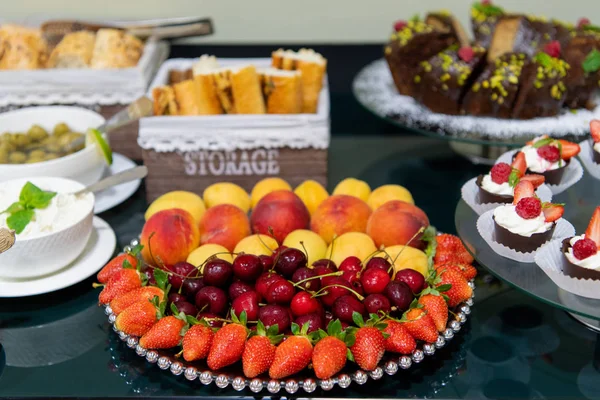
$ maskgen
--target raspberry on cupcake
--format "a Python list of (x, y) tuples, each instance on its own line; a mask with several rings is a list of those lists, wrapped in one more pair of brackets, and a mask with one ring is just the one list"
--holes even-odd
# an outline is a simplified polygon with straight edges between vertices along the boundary
[(588, 226), (585, 234), (564, 239), (562, 243), (562, 252), (564, 256), (563, 271), (566, 275), (577, 278), (600, 280), (600, 255), (598, 250), (600, 249), (600, 206), (595, 209)]
[(529, 142), (521, 150), (525, 157), (528, 172), (544, 175), (546, 183), (553, 185), (560, 184), (566, 168), (569, 164), (571, 159), (580, 153), (580, 145), (561, 139), (554, 139), (544, 135)]
[(564, 206), (558, 204), (544, 203), (535, 195), (535, 188), (532, 182), (525, 180), (520, 180), (515, 187), (513, 203), (495, 208), (493, 215), (495, 234), (495, 241), (517, 251), (525, 253), (534, 251), (551, 239), (558, 220), (564, 213)]

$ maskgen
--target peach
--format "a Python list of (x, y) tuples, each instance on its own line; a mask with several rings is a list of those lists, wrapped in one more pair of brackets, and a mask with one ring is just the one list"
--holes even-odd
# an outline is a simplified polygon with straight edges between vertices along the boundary
[(233, 250), (238, 242), (251, 234), (250, 229), (250, 224), (246, 213), (236, 206), (229, 204), (220, 204), (208, 209), (201, 220), (199, 225), (200, 235), (200, 242), (202, 245), (210, 243), (222, 245), (230, 251)]
[(145, 223), (141, 235), (141, 243), (144, 247), (142, 251), (142, 256), (147, 263), (157, 266), (168, 265), (173, 265), (179, 262), (185, 261), (190, 253), (199, 246), (200, 240), (200, 235), (197, 223), (192, 215), (188, 212), (177, 208), (160, 211), (152, 215)]
[(194, 193), (183, 191), (173, 191), (164, 194), (153, 201), (146, 211), (145, 216), (146, 221), (156, 213), (163, 210), (177, 208), (187, 211), (192, 215), (197, 222), (199, 222), (205, 211), (205, 205), (201, 197)]
[(349, 232), (343, 234), (336, 238), (329, 246), (325, 253), (325, 258), (331, 259), (338, 267), (346, 258), (353, 256), (358, 257), (360, 260), (365, 261), (377, 251), (377, 250), (373, 241), (367, 234), (359, 232)]
[(333, 195), (321, 203), (312, 217), (311, 224), (311, 230), (319, 234), (327, 243), (331, 243), (334, 237), (349, 232), (365, 232), (368, 219), (371, 214), (371, 210), (365, 202), (356, 197), (345, 195)]
[(271, 236), (256, 234), (255, 235), (251, 235), (241, 240), (236, 246), (233, 252), (236, 255), (241, 253), (257, 255), (272, 255), (274, 251), (278, 248), (278, 243)]
[(310, 215), (306, 207), (299, 197), (291, 191), (284, 190), (280, 190), (269, 193), (261, 199), (254, 209), (251, 216), (251, 222), (253, 233), (270, 234), (281, 244), (286, 236), (291, 232), (298, 229), (304, 229), (308, 228), (310, 221)]
[(202, 271), (206, 260), (213, 256), (220, 259), (233, 263), (233, 257), (228, 249), (218, 244), (204, 244), (197, 248), (191, 252), (186, 260), (189, 263), (201, 269), (201, 273)]
[(354, 178), (347, 178), (339, 182), (332, 193), (334, 195), (347, 195), (356, 197), (366, 202), (369, 197), (371, 193), (371, 189), (369, 185), (364, 181), (359, 180)]
[(251, 192), (251, 204), (252, 208), (256, 207), (256, 206), (263, 197), (270, 193), (274, 191), (285, 190), (291, 191), (292, 189), (290, 185), (284, 180), (280, 178), (276, 177), (269, 177), (271, 178), (266, 178), (256, 183)]
[(236, 206), (246, 213), (250, 210), (251, 200), (247, 192), (241, 187), (233, 183), (227, 182), (221, 182), (208, 186), (203, 193), (204, 202), (207, 208), (210, 208), (220, 204), (231, 204)]
[(366, 232), (372, 237), (378, 247), (384, 246), (385, 247), (397, 245), (407, 245), (419, 248), (423, 248), (424, 244), (421, 240), (421, 234), (417, 233), (423, 228), (429, 227), (429, 221), (427, 216), (421, 209), (414, 205), (398, 200), (393, 200), (384, 204), (374, 211), (368, 221)]
[[(424, 277), (428, 278), (428, 259), (426, 254), (422, 251), (413, 247), (400, 245), (385, 247), (385, 256), (394, 266), (394, 274), (403, 269), (412, 269), (421, 273)], [(378, 254), (377, 256), (382, 256), (384, 255)]]
[(319, 183), (313, 180), (306, 180), (296, 187), (294, 193), (302, 200), (309, 211), (310, 214), (313, 215), (317, 208), (323, 201), (329, 197), (329, 195), (325, 188)]
[(288, 247), (292, 247), (300, 250), (306, 253), (309, 267), (314, 262), (325, 257), (327, 245), (323, 239), (317, 234), (309, 230), (299, 229), (288, 234), (282, 244)]
[(411, 193), (407, 189), (402, 186), (390, 184), (381, 186), (372, 191), (367, 201), (372, 210), (375, 210), (387, 202), (393, 200), (399, 200), (404, 201), (411, 204), (414, 204), (414, 200)]

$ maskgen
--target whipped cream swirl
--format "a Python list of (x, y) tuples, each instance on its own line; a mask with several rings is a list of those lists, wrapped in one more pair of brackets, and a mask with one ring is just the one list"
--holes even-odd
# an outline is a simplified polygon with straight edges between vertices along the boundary
[(515, 205), (510, 204), (497, 207), (494, 211), (494, 219), (497, 224), (515, 234), (525, 237), (530, 237), (534, 234), (545, 232), (552, 228), (553, 223), (545, 221), (545, 217), (543, 213), (532, 219), (524, 219), (517, 214)]
[(493, 181), (490, 173), (484, 175), (481, 183), (481, 187), (488, 192), (499, 195), (514, 195), (514, 188), (510, 186), (508, 182), (506, 182), (499, 184)]
[(571, 246), (565, 254), (565, 257), (573, 264), (583, 268), (594, 270), (600, 270), (600, 251), (595, 254), (582, 260), (577, 259), (574, 255), (572, 246), (578, 241), (585, 238), (585, 234), (578, 236), (574, 236), (570, 241)]

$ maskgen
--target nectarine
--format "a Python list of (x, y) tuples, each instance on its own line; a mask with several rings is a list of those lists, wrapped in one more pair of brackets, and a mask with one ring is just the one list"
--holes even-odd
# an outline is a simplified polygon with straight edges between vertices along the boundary
[(200, 235), (200, 244), (212, 243), (221, 245), (231, 251), (233, 250), (238, 242), (244, 238), (250, 235), (250, 225), (247, 215), (239, 208), (230, 204), (220, 204), (208, 209), (205, 213), (199, 224)]
[(236, 246), (233, 252), (235, 254), (243, 253), (257, 255), (272, 255), (274, 251), (278, 248), (278, 243), (271, 236), (256, 234), (255, 235), (251, 235), (241, 240)]
[(424, 244), (421, 240), (421, 234), (417, 234), (421, 228), (426, 228), (430, 224), (427, 216), (421, 209), (414, 205), (398, 200), (392, 200), (384, 204), (372, 213), (368, 221), (366, 232), (375, 242), (378, 247), (384, 246), (385, 247), (397, 245), (409, 245), (418, 248), (423, 248)]
[(308, 228), (310, 220), (309, 212), (304, 204), (297, 195), (290, 191), (284, 190), (280, 190), (269, 193), (261, 199), (252, 212), (251, 219), (252, 230), (254, 233), (267, 234), (271, 234), (281, 244), (289, 233), (297, 229), (304, 229)]
[(284, 180), (280, 178), (276, 177), (269, 177), (262, 180), (256, 183), (251, 192), (251, 207), (254, 208), (263, 197), (268, 194), (274, 191), (282, 190), (286, 190), (291, 191), (292, 189), (290, 185)]
[(356, 197), (347, 195), (333, 195), (321, 203), (313, 215), (311, 222), (311, 230), (319, 234), (327, 243), (331, 243), (334, 237), (349, 232), (365, 232), (368, 220), (371, 213), (370, 207), (363, 201)]

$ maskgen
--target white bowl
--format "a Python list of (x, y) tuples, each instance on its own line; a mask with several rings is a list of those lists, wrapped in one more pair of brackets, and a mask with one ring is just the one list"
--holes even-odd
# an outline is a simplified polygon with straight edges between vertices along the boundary
[[(92, 200), (82, 213), (83, 217), (56, 231), (21, 239), (17, 236), (15, 243), (10, 249), (0, 255), (0, 277), (14, 279), (33, 278), (53, 273), (65, 267), (75, 260), (83, 251), (91, 235), (93, 227), (93, 220), (94, 198), (91, 193)], [(31, 177), (33, 178), (17, 179), (0, 183), (0, 190), (4, 185), (13, 184), (22, 187), (28, 181), (45, 190), (50, 190), (59, 193), (71, 193), (82, 189), (86, 186), (73, 180), (55, 177)]]
[[(16, 178), (40, 176), (53, 176), (73, 179), (87, 186), (96, 182), (102, 177), (105, 167), (105, 162), (95, 146), (90, 146), (70, 155), (56, 159), (32, 164), (0, 164), (0, 182)], [(41, 106), (25, 108), (0, 114), (0, 136), (5, 133), (26, 132), (32, 125), (36, 124), (51, 132), (56, 124), (63, 122), (75, 131), (85, 133), (88, 128), (94, 128), (104, 123), (105, 119), (100, 114), (84, 108), (65, 106)]]

